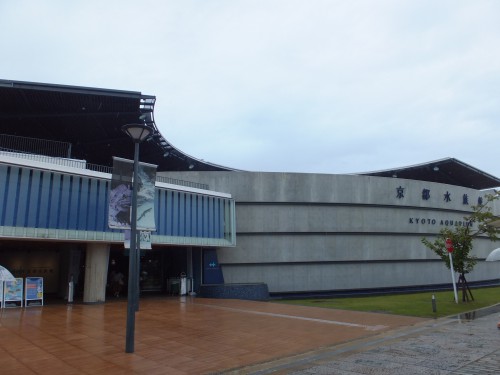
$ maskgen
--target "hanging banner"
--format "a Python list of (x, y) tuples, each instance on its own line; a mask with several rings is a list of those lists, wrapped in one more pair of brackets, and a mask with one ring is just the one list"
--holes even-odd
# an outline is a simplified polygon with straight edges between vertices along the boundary
[(143, 163), (139, 163), (138, 168), (138, 187), (139, 185), (137, 196), (137, 229), (143, 231), (156, 231), (154, 209), (155, 192), (156, 170), (157, 166)]
[(132, 192), (133, 162), (125, 159), (113, 157), (113, 172), (110, 186), (108, 220), (108, 225), (110, 228), (121, 229), (130, 229), (130, 211)]
[[(132, 185), (133, 165), (133, 161), (115, 157), (113, 159), (113, 172), (109, 196), (108, 227), (116, 229), (130, 229), (131, 215)], [(156, 178), (156, 170), (157, 166), (139, 162), (138, 167), (137, 216), (137, 230), (156, 231), (154, 212), (155, 184)]]

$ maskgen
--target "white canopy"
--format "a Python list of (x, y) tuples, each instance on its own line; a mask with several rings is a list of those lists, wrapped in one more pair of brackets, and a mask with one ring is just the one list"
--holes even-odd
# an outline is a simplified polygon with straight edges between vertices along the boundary
[(4, 267), (0, 265), (0, 281), (11, 281), (15, 280), (15, 278), (11, 273), (10, 271), (9, 271)]
[(486, 261), (500, 261), (500, 248), (497, 248), (490, 253), (486, 259)]

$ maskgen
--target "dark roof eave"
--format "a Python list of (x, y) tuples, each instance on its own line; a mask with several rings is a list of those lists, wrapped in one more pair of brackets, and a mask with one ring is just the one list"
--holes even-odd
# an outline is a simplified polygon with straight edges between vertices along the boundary
[(385, 177), (395, 177), (422, 181), (435, 182), (470, 188), (478, 190), (492, 189), (500, 186), (500, 179), (476, 168), (468, 164), (454, 158), (445, 158), (421, 164), (378, 171), (359, 173), (359, 175), (363, 175)]
[(109, 89), (97, 88), (81, 86), (75, 86), (55, 84), (40, 83), (8, 80), (0, 79), (0, 87), (7, 87), (31, 90), (49, 91), (78, 94), (112, 96), (117, 97), (153, 99), (156, 96), (144, 95), (140, 92), (132, 91)]

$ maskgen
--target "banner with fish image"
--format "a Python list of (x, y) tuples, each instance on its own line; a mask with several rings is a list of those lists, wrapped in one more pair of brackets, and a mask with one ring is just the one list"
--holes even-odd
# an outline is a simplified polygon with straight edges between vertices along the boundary
[[(132, 189), (133, 161), (115, 157), (113, 159), (113, 170), (112, 179), (110, 187), (109, 200), (108, 227), (116, 229), (131, 229), (131, 211)], [(156, 170), (157, 166), (145, 163), (138, 163), (137, 219), (137, 230), (156, 231), (154, 213), (155, 183), (156, 179)]]
[(132, 189), (133, 161), (128, 160), (115, 157), (113, 157), (113, 171), (110, 187), (108, 213), (108, 227), (116, 229), (130, 229), (130, 218), (131, 214), (130, 209), (131, 205)]

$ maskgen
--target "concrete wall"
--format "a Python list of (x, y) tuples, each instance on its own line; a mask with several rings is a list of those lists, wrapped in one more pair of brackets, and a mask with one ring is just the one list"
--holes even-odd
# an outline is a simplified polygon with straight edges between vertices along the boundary
[[(450, 185), (401, 179), (364, 176), (287, 173), (239, 172), (169, 172), (168, 176), (208, 184), (211, 189), (232, 194), (236, 201), (237, 248), (222, 248), (217, 251), (226, 283), (243, 283), (266, 282), (270, 292), (326, 291), (335, 290), (375, 288), (449, 283), (452, 279), (443, 262), (421, 243), (423, 236), (432, 239), (444, 226), (463, 225), (463, 217), (469, 214), (472, 206), (485, 196), (485, 192)], [(500, 278), (500, 264), (479, 262), (474, 272), (467, 277), (469, 281)], [(488, 240), (478, 238), (474, 245), (474, 253), (483, 260), (496, 245)], [(424, 189), (429, 190), (429, 199), (423, 196)]]

